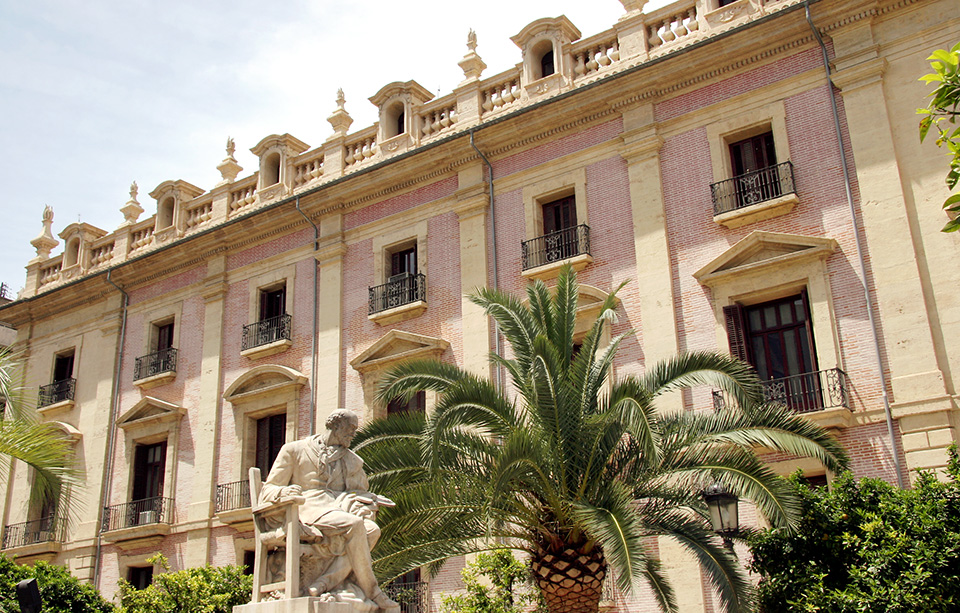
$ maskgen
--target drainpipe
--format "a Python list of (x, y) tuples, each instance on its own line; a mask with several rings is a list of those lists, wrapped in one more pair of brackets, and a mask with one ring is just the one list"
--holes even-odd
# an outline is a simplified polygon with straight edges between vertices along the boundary
[(830, 91), (830, 98), (833, 120), (840, 154), (846, 197), (854, 230), (859, 272), (862, 279), (874, 350), (874, 356), (880, 380), (887, 428), (892, 448), (892, 455), (897, 475), (898, 485), (901, 489), (905, 487), (897, 448), (897, 442), (887, 388), (887, 382), (880, 349), (880, 341), (874, 316), (874, 307), (867, 283), (865, 252), (860, 236), (845, 152), (842, 141), (842, 131), (834, 91), (835, 86), (832, 81), (827, 49), (819, 32), (812, 20), (808, 1), (804, 2), (806, 19), (820, 47), (827, 80)]
[(112, 388), (112, 395), (108, 421), (108, 439), (106, 447), (101, 484), (101, 497), (98, 511), (96, 528), (97, 532), (94, 566), (94, 587), (99, 590), (100, 584), (102, 541), (102, 525), (104, 510), (110, 497), (112, 478), (111, 479), (116, 441), (116, 414), (119, 406), (120, 382), (120, 377), (124, 351), (125, 332), (128, 312), (129, 295), (111, 280), (112, 269), (107, 271), (106, 281), (120, 292), (123, 296), (121, 324), (116, 355), (116, 364)]
[[(313, 326), (313, 331), (311, 339), (311, 383), (310, 406), (310, 423), (309, 436), (315, 435), (316, 425), (315, 403), (317, 384), (317, 346), (318, 324), (318, 294), (319, 290), (318, 269), (319, 262), (314, 257), (313, 270), (313, 304), (312, 308)], [(300, 206), (300, 196), (298, 195), (295, 202), (295, 208), (314, 229), (314, 254), (319, 250), (319, 228), (302, 210)]]
[[(470, 130), (470, 145), (476, 151), (488, 168), (487, 182), (488, 186), (489, 206), (489, 214), (491, 222), (491, 234), (493, 278), (493, 289), (498, 290), (498, 262), (496, 242), (497, 234), (494, 201), (494, 173), (492, 165), (487, 158), (476, 146), (474, 140), (474, 130)], [(496, 321), (494, 321), (495, 331), (495, 353), (499, 356), (503, 357), (502, 342), (501, 335)], [(496, 368), (496, 381), (498, 389), (503, 389), (503, 372), (499, 364)]]

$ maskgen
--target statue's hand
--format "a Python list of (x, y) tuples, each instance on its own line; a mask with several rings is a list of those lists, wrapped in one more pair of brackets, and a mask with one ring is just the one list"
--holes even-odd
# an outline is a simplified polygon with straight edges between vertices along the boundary
[(302, 495), (302, 489), (300, 485), (293, 484), (288, 486), (282, 487), (280, 491), (280, 500), (284, 500), (301, 497)]

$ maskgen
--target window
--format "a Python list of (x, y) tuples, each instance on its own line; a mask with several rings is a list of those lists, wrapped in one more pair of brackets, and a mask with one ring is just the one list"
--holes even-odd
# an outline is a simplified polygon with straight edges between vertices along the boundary
[(545, 52), (540, 61), (541, 73), (541, 78), (554, 74), (555, 71), (553, 50)]
[(577, 225), (576, 205), (574, 196), (571, 195), (542, 205), (543, 225), (543, 230), (544, 234), (550, 234), (572, 228)]
[(561, 198), (541, 203), (542, 235), (537, 238), (522, 243), (523, 270), (546, 265), (589, 253), (589, 233), (587, 227), (578, 225), (576, 197), (572, 194)]
[(405, 401), (400, 397), (394, 399), (387, 405), (387, 416), (392, 415), (414, 413), (425, 413), (426, 407), (426, 395), (424, 391), (419, 391), (409, 401)]
[(128, 567), (127, 580), (135, 589), (140, 590), (144, 589), (152, 584), (153, 574), (153, 566), (145, 566), (143, 567)]
[(524, 186), (522, 194), (524, 206), (525, 239), (521, 244), (521, 264), (523, 276), (529, 279), (540, 279), (545, 281), (555, 278), (561, 266), (569, 262), (576, 271), (584, 269), (591, 262), (586, 189), (586, 171), (583, 167), (572, 170), (567, 170), (534, 183)]
[(132, 495), (132, 500), (137, 501), (160, 497), (163, 495), (163, 490), (167, 442), (163, 441), (155, 444), (138, 444), (135, 449)]
[(282, 316), (286, 313), (286, 286), (271, 289), (261, 290), (260, 295), (259, 321), (263, 321)]
[(173, 341), (174, 325), (173, 321), (154, 325), (156, 334), (155, 351), (161, 352), (172, 348), (174, 343)]
[(390, 260), (390, 280), (394, 280), (400, 276), (412, 275), (417, 273), (417, 252), (416, 245), (402, 249), (393, 252), (389, 254)]
[(261, 418), (256, 420), (256, 452), (255, 465), (260, 469), (262, 478), (266, 478), (272, 465), (285, 441), (286, 427), (286, 413)]
[(59, 382), (66, 381), (73, 378), (74, 358), (75, 353), (72, 349), (67, 352), (55, 355), (53, 375), (53, 382)]
[(242, 563), (244, 567), (243, 575), (253, 575), (255, 566), (255, 550), (243, 550), (243, 559)]
[(171, 196), (164, 199), (160, 204), (158, 208), (156, 227), (157, 229), (161, 229), (169, 227), (173, 225), (175, 204), (174, 198)]
[(63, 267), (67, 268), (78, 264), (79, 260), (79, 256), (80, 242), (79, 238), (72, 238), (68, 243), (66, 247), (63, 259)]
[(261, 182), (261, 187), (267, 187), (279, 183), (280, 179), (281, 157), (280, 152), (273, 152), (266, 157), (263, 164), (263, 176)]

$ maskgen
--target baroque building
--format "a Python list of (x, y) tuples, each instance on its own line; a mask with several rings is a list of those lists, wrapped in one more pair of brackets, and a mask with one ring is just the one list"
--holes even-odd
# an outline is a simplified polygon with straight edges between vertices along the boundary
[[(610, 29), (586, 37), (564, 16), (536, 20), (512, 38), (521, 51), (518, 65), (488, 77), (471, 32), (459, 87), (439, 99), (414, 81), (389, 83), (369, 99), (379, 110), (379, 122), (355, 131), (342, 94), (330, 118), (331, 137), (314, 147), (289, 134), (267, 136), (252, 148), (260, 167), (243, 177), (230, 141), (218, 184), (203, 189), (181, 180), (165, 181), (149, 193), (157, 212), (146, 219), (134, 184), (121, 226), (111, 231), (75, 222), (53, 235), (53, 211), (46, 211), (22, 294), (0, 308), (0, 319), (17, 330), (11, 345), (26, 356), (26, 385), (38, 389), (39, 413), (70, 436), (87, 477), (78, 515), (66, 522), (50, 504), (29, 506), (30, 472), (14, 464), (0, 500), (3, 551), (23, 561), (53, 560), (112, 595), (120, 576), (140, 585), (150, 581), (149, 555), (162, 550), (176, 567), (246, 562), (253, 548), (246, 469), (268, 468), (281, 443), (311, 434), (337, 406), (358, 409), (364, 420), (396, 411), (431, 410), (432, 394), (383, 406), (373, 399), (381, 373), (408, 358), (433, 356), (493, 377), (486, 355), (502, 346), (490, 322), (465, 296), (483, 285), (519, 293), (533, 278), (551, 282), (564, 262), (580, 271), (584, 319), (612, 288), (627, 280), (613, 334), (633, 330), (615, 362), (616, 373), (638, 373), (657, 360), (685, 350), (727, 350), (752, 363), (766, 382), (767, 394), (830, 429), (849, 451), (855, 474), (908, 483), (915, 470), (942, 468), (958, 422), (960, 306), (951, 274), (960, 252), (957, 235), (943, 235), (946, 160), (933, 143), (919, 144), (914, 110), (924, 104), (927, 55), (960, 39), (960, 15), (953, 0), (683, 0), (647, 13), (644, 0), (621, 0), (626, 12)], [(678, 544), (666, 540), (653, 545), (675, 580), (682, 611), (713, 611), (713, 591)], [(711, 410), (725, 399), (706, 388), (668, 399), (668, 409)], [(782, 457), (767, 457), (778, 472), (804, 471), (811, 480), (830, 481), (821, 468)], [(456, 585), (458, 561), (428, 585), (430, 603)], [(641, 592), (630, 601), (611, 591), (605, 607), (625, 612), (654, 606)]]

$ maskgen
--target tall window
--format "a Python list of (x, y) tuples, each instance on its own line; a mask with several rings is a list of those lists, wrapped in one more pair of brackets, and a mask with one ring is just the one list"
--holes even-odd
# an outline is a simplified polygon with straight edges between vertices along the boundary
[(262, 290), (260, 294), (260, 321), (282, 316), (286, 313), (285, 302), (286, 296), (285, 286), (268, 290)]
[(731, 161), (735, 177), (776, 165), (776, 156), (772, 131), (739, 141), (730, 145)]
[(55, 356), (53, 378), (53, 382), (59, 382), (73, 378), (74, 358), (74, 350), (69, 351)]
[(164, 480), (166, 447), (166, 440), (155, 444), (137, 445), (135, 449), (134, 467), (132, 499), (135, 501), (156, 498), (162, 496)]
[(550, 234), (575, 227), (577, 224), (576, 206), (575, 197), (571, 195), (542, 205), (543, 217), (544, 234)]
[(390, 277), (392, 281), (398, 275), (412, 275), (417, 273), (417, 250), (415, 245), (401, 250), (390, 253)]
[(256, 423), (256, 451), (255, 464), (260, 470), (262, 477), (266, 478), (272, 465), (285, 441), (286, 423), (286, 414), (278, 414), (258, 419)]
[(425, 413), (425, 391), (420, 391), (408, 401), (405, 401), (400, 397), (394, 399), (387, 405), (387, 412), (388, 416), (397, 414), (418, 413)]
[(155, 350), (158, 352), (172, 348), (173, 344), (174, 322), (170, 320), (170, 322), (155, 325), (156, 337), (157, 338)]
[(554, 74), (555, 70), (554, 59), (554, 55), (552, 50), (545, 53), (541, 58), (540, 64), (541, 66), (541, 78)]

